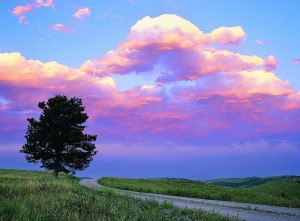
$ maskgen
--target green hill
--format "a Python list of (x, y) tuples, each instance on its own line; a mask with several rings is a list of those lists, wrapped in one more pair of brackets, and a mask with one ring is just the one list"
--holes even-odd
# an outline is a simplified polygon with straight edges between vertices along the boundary
[(277, 180), (273, 180), (258, 186), (252, 187), (248, 189), (257, 193), (262, 193), (274, 196), (292, 200), (292, 199), (296, 199), (300, 200), (300, 179), (291, 180), (291, 179), (281, 179)]

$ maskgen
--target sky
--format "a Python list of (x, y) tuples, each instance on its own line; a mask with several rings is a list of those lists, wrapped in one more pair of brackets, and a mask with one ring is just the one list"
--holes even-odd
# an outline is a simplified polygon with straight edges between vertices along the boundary
[(300, 175), (300, 30), (299, 1), (218, 0), (61, 0), (2, 0), (0, 7), (0, 168), (25, 169), (40, 169), (39, 164), (29, 164), (19, 151), (24, 143), (28, 117), (38, 118), (41, 112), (37, 105), (41, 101), (45, 101), (57, 94), (81, 98), (89, 116), (86, 133), (98, 135), (96, 143), (98, 152), (88, 169), (78, 172), (78, 176), (100, 177), (105, 176), (132, 177), (177, 177), (203, 180), (224, 177), (291, 175)]

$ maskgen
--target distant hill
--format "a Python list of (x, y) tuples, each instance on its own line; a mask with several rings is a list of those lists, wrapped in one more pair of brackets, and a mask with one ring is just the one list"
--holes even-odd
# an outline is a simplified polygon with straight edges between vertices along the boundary
[(218, 179), (208, 180), (204, 182), (207, 183), (212, 184), (214, 185), (226, 187), (241, 188), (248, 188), (253, 187), (264, 184), (270, 181), (277, 180), (300, 180), (300, 176), (274, 176), (272, 177), (256, 177), (236, 178), (230, 178)]

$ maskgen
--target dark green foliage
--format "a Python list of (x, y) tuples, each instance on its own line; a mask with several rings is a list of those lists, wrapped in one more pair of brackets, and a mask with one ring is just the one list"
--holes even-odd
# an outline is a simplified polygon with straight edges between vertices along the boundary
[(26, 159), (30, 162), (41, 162), (43, 167), (49, 170), (53, 170), (57, 178), (58, 172), (73, 173), (77, 170), (82, 170), (88, 167), (93, 157), (96, 153), (94, 141), (96, 141), (97, 135), (92, 135), (84, 134), (85, 125), (84, 124), (88, 118), (88, 114), (84, 113), (85, 108), (82, 104), (82, 100), (77, 98), (72, 98), (68, 100), (66, 96), (57, 95), (54, 97), (49, 99), (47, 103), (41, 101), (38, 105), (42, 112), (38, 121), (32, 118), (27, 119), (29, 123), (25, 138), (26, 138), (26, 143), (20, 152), (26, 154)]
[[(229, 201), (261, 204), (292, 207), (300, 207), (300, 198), (292, 197), (287, 197), (299, 195), (300, 191), (299, 185), (295, 180), (285, 189), (282, 185), (277, 185), (276, 190), (270, 186), (270, 188), (267, 187), (257, 190), (253, 188), (245, 189), (223, 187), (196, 181), (181, 179), (128, 179), (120, 178), (104, 177), (99, 180), (99, 183), (105, 186), (112, 187), (120, 189), (137, 191), (142, 192), (160, 193), (161, 194), (207, 199)], [(280, 194), (280, 187), (285, 195), (284, 199)], [(263, 184), (262, 186), (267, 184)]]
[(61, 179), (56, 179), (48, 172), (5, 170), (0, 170), (0, 221), (16, 220), (45, 221), (74, 221), (78, 220), (103, 221), (114, 221), (129, 220), (133, 221), (137, 220), (141, 221), (164, 220), (187, 220), (226, 221), (231, 219), (212, 212), (212, 213), (205, 212), (201, 210), (189, 209), (180, 209), (167, 202), (160, 204), (152, 200), (145, 201), (128, 196), (124, 196), (118, 195), (111, 191), (98, 191), (79, 185), (77, 179), (72, 176), (62, 174)]

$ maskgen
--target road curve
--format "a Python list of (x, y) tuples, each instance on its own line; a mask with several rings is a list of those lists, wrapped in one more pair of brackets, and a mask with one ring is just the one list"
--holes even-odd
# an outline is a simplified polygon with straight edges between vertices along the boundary
[(101, 185), (96, 181), (99, 179), (82, 179), (79, 183), (82, 185), (92, 188), (99, 189), (103, 188), (116, 190), (115, 191), (120, 194), (127, 194), (143, 199), (153, 199), (159, 202), (167, 201), (171, 201), (173, 205), (181, 208), (192, 208), (201, 209), (207, 211), (215, 211), (223, 215), (233, 217), (237, 217), (241, 220), (252, 221), (300, 221), (300, 208), (290, 208), (264, 205), (243, 203), (232, 202), (224, 201), (210, 200), (191, 198), (158, 194), (136, 192), (110, 188)]

